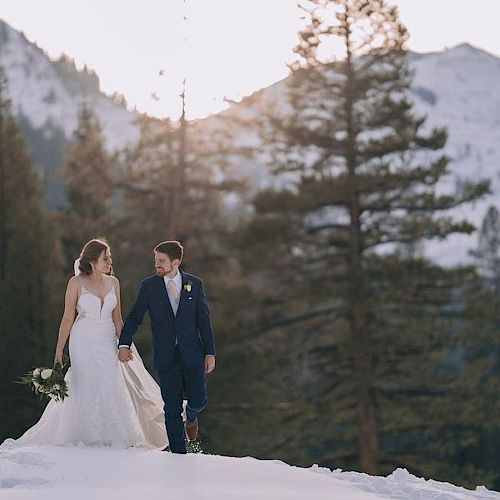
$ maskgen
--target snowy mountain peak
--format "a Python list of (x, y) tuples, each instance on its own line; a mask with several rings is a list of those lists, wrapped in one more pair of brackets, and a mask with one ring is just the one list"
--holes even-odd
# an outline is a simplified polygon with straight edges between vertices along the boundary
[(485, 57), (490, 59), (492, 58), (498, 60), (498, 58), (492, 54), (491, 54), (486, 51), (467, 42), (465, 42), (444, 50), (443, 54), (450, 56), (450, 55), (457, 58), (478, 57)]
[[(500, 124), (500, 94), (496, 90), (500, 85), (500, 58), (468, 43), (463, 43), (443, 51), (424, 54), (409, 54), (409, 62), (414, 71), (413, 93), (416, 113), (427, 116), (427, 127), (446, 127), (450, 133), (445, 152), (451, 159), (449, 175), (445, 182), (448, 188), (459, 185), (469, 179), (487, 178), (492, 180), (492, 194), (471, 206), (459, 208), (453, 212), (459, 218), (466, 218), (479, 226), (489, 206), (493, 204), (500, 208), (500, 148), (499, 134)], [(9, 92), (16, 111), (33, 129), (41, 131), (47, 138), (62, 134), (71, 141), (81, 100), (85, 97), (100, 118), (109, 149), (120, 149), (138, 138), (138, 130), (134, 123), (137, 113), (128, 111), (122, 100), (103, 95), (99, 89), (99, 79), (94, 72), (85, 68), (78, 70), (71, 59), (65, 55), (56, 61), (51, 60), (45, 52), (7, 24), (0, 20), (0, 65), (4, 67), (9, 81)], [(254, 93), (229, 109), (227, 113), (255, 116), (261, 107), (275, 102), (286, 109), (286, 79)], [(468, 261), (468, 250), (476, 245), (477, 235), (451, 237), (446, 242), (428, 243), (428, 255), (444, 264)], [(256, 165), (241, 164), (240, 175), (251, 175), (255, 186), (267, 185), (269, 173)], [(257, 136), (250, 131), (240, 131), (237, 141), (256, 146)], [(198, 124), (209, 133), (217, 120), (209, 117)], [(42, 163), (42, 168), (55, 171), (56, 167)]]
[(82, 99), (86, 100), (99, 116), (110, 149), (120, 148), (139, 137), (134, 122), (137, 114), (127, 110), (122, 97), (112, 98), (101, 93), (99, 79), (95, 72), (85, 67), (81, 70), (77, 69), (73, 60), (64, 54), (57, 60), (51, 60), (47, 54), (35, 44), (31, 42), (21, 33), (15, 30), (6, 23), (0, 20), (0, 64), (4, 70), (8, 79), (9, 93), (14, 109), (17, 114), (26, 118), (34, 129), (42, 129), (46, 137), (62, 131), (66, 138), (70, 139), (76, 126), (79, 107)]
[[(500, 209), (500, 145), (499, 137), (500, 121), (500, 94), (497, 90), (500, 86), (500, 59), (467, 43), (443, 51), (426, 54), (410, 53), (408, 61), (414, 72), (412, 88), (415, 115), (427, 116), (426, 129), (447, 127), (449, 137), (444, 152), (450, 158), (449, 173), (437, 189), (452, 192), (468, 180), (491, 179), (492, 194), (473, 204), (469, 204), (450, 211), (449, 215), (459, 220), (466, 219), (479, 227), (489, 207), (494, 204)], [(445, 265), (457, 264), (470, 261), (469, 250), (477, 246), (477, 233), (470, 235), (453, 235), (445, 241), (433, 241), (425, 243), (425, 254), (433, 260)], [(286, 79), (254, 94), (228, 111), (251, 119), (259, 109), (275, 105), (282, 110), (287, 110)], [(264, 169), (258, 170), (254, 164), (246, 169), (251, 171), (257, 187), (264, 186), (269, 183)], [(250, 133), (242, 133), (241, 141), (246, 144), (255, 144), (256, 138)]]

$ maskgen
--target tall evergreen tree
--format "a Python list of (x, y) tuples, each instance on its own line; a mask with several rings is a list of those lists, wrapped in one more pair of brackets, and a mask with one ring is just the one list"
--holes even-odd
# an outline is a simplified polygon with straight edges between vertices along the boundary
[[(127, 266), (128, 272), (121, 277), (125, 305), (136, 291), (138, 280), (153, 272), (152, 249), (160, 240), (179, 239), (186, 247), (184, 269), (201, 274), (207, 281), (207, 289), (213, 289), (210, 281), (220, 273), (215, 271), (225, 254), (228, 231), (224, 213), (224, 198), (227, 192), (238, 188), (238, 184), (228, 180), (223, 174), (228, 161), (225, 155), (224, 142), (213, 133), (208, 139), (195, 124), (185, 124), (188, 129), (185, 139), (181, 140), (178, 123), (142, 116), (139, 121), (140, 135), (139, 141), (125, 152), (122, 168), (113, 182), (121, 192), (120, 208), (111, 237), (115, 250), (115, 263), (117, 271)], [(184, 148), (183, 157), (182, 176), (178, 175), (180, 148)], [(178, 181), (180, 177), (184, 179), (180, 185)], [(181, 203), (176, 195), (181, 195)], [(130, 262), (135, 264), (130, 270)]]
[[(159, 239), (177, 239), (191, 245), (191, 251), (187, 253), (185, 265), (192, 265), (216, 255), (222, 250), (216, 241), (226, 233), (223, 201), (226, 193), (239, 189), (239, 184), (228, 179), (224, 173), (228, 167), (227, 148), (221, 138), (213, 135), (209, 139), (194, 125), (190, 124), (186, 137), (182, 138), (177, 124), (167, 120), (159, 120), (142, 116), (138, 123), (141, 131), (139, 141), (126, 151), (122, 169), (115, 180), (115, 185), (122, 190), (120, 217), (116, 224), (122, 228), (123, 241), (141, 241), (138, 255), (133, 255), (134, 249), (126, 250), (132, 252), (127, 258), (143, 256), (143, 248), (147, 248), (148, 255)], [(150, 258), (144, 268), (141, 272), (150, 269)], [(179, 158), (182, 154), (184, 164), (180, 165)], [(180, 218), (181, 224), (176, 224), (175, 218)], [(180, 167), (183, 171), (181, 176), (177, 171)], [(180, 176), (184, 180), (179, 184)], [(180, 194), (182, 201), (178, 201)]]
[[(234, 364), (229, 361), (224, 370), (217, 370), (209, 378), (210, 404), (204, 417), (204, 432), (202, 445), (205, 450), (218, 452), (235, 449), (234, 444), (242, 439), (236, 431), (228, 438), (228, 428), (238, 429), (237, 422), (227, 423), (228, 404), (238, 392), (243, 394), (239, 380), (243, 374), (239, 369), (246, 360), (237, 347), (240, 317), (234, 313), (235, 306), (241, 306), (246, 287), (243, 279), (238, 274), (230, 244), (232, 232), (226, 203), (227, 195), (241, 189), (240, 183), (232, 180), (229, 171), (232, 152), (228, 140), (230, 136), (224, 123), (216, 125), (210, 134), (193, 122), (184, 123), (184, 134), (179, 123), (142, 116), (139, 121), (140, 131), (139, 141), (125, 152), (123, 164), (115, 182), (121, 193), (121, 203), (118, 217), (110, 239), (114, 253), (114, 268), (122, 284), (123, 308), (125, 312), (137, 291), (139, 280), (154, 272), (152, 249), (160, 240), (179, 239), (185, 247), (184, 270), (200, 275), (204, 281), (212, 312), (219, 359), (234, 360)], [(136, 342), (145, 362), (149, 363), (151, 346), (148, 332), (138, 332)]]
[(490, 206), (483, 220), (479, 233), (478, 248), (471, 253), (476, 258), (479, 269), (482, 273), (492, 285), (497, 295), (500, 291), (500, 214), (498, 210), (495, 206)]
[[(466, 221), (455, 221), (445, 211), (480, 197), (489, 188), (486, 182), (466, 183), (460, 191), (440, 195), (435, 187), (447, 172), (448, 160), (441, 152), (447, 138), (444, 128), (424, 133), (424, 118), (413, 116), (410, 95), (411, 73), (407, 66), (405, 47), (408, 34), (398, 18), (398, 11), (381, 0), (311, 0), (302, 6), (310, 21), (299, 34), (298, 57), (287, 86), (289, 111), (266, 115), (261, 133), (271, 158), (270, 169), (285, 188), (264, 190), (254, 199), (255, 217), (241, 240), (249, 265), (256, 254), (262, 267), (261, 288), (267, 295), (267, 312), (259, 315), (261, 333), (268, 329), (268, 347), (284, 346), (283, 358), (295, 361), (286, 374), (269, 373), (295, 401), (303, 401), (302, 408), (293, 403), (285, 417), (310, 438), (310, 445), (295, 453), (302, 462), (312, 454), (330, 465), (340, 464), (376, 474), (402, 464), (417, 472), (428, 471), (423, 448), (439, 435), (438, 427), (445, 425), (442, 410), (429, 427), (429, 437), (420, 442), (417, 436), (427, 429), (425, 409), (435, 401), (441, 411), (439, 377), (446, 332), (451, 332), (445, 311), (457, 289), (470, 271), (441, 269), (419, 257), (417, 243), (431, 239), (443, 239), (454, 233), (470, 233), (475, 228)], [(330, 46), (343, 47), (344, 57), (335, 61), (327, 53)], [(281, 444), (282, 450), (300, 445), (288, 436)]]
[(105, 149), (105, 141), (98, 118), (87, 103), (83, 101), (80, 108), (77, 127), (74, 132), (74, 141), (67, 149), (65, 155), (65, 161), (62, 174), (66, 189), (67, 207), (61, 215), (64, 249), (68, 262), (72, 263), (85, 241), (94, 237), (105, 236), (110, 229), (110, 211), (113, 199), (113, 186), (111, 182), (111, 171), (114, 159), (112, 155)]
[(459, 463), (467, 463), (469, 468), (491, 488), (496, 490), (500, 489), (500, 458), (497, 452), (500, 445), (500, 425), (496, 417), (500, 412), (500, 402), (496, 395), (500, 388), (500, 229), (500, 218), (498, 209), (494, 206), (490, 206), (481, 224), (477, 248), (470, 253), (475, 258), (480, 276), (479, 284), (469, 289), (464, 301), (467, 307), (468, 328), (465, 328), (462, 343), (465, 370), (461, 380), (470, 393), (469, 402), (474, 411), (468, 411), (464, 416), (467, 440), (458, 443), (454, 451), (459, 458)]
[(42, 210), (41, 183), (34, 170), (19, 128), (12, 114), (10, 102), (7, 98), (7, 81), (0, 67), (0, 319), (0, 335), (2, 339), (2, 348), (0, 352), (0, 440), (8, 436), (16, 436), (33, 423), (40, 410), (41, 406), (27, 389), (12, 383), (35, 365), (52, 363), (57, 331), (57, 317), (55, 312), (61, 303), (55, 291), (60, 284), (60, 255), (52, 223)]

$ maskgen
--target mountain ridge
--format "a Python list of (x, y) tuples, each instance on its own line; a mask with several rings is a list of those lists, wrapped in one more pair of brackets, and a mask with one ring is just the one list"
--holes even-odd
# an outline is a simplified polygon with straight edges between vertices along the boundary
[[(450, 133), (445, 152), (451, 159), (449, 174), (439, 187), (451, 189), (471, 179), (487, 178), (492, 180), (492, 194), (474, 204), (454, 210), (453, 215), (459, 218), (465, 217), (479, 227), (489, 206), (493, 204), (500, 208), (500, 154), (500, 95), (494, 90), (500, 86), (500, 58), (468, 43), (462, 43), (446, 50), (427, 53), (410, 53), (409, 64), (414, 71), (413, 92), (415, 113), (427, 116), (426, 127), (446, 127)], [(16, 114), (22, 118), (23, 126), (37, 166), (51, 188), (46, 191), (52, 206), (60, 204), (63, 197), (61, 183), (55, 179), (62, 163), (62, 152), (65, 144), (71, 141), (81, 100), (85, 97), (100, 119), (109, 150), (120, 150), (138, 139), (138, 129), (135, 123), (138, 113), (127, 109), (125, 100), (104, 95), (99, 88), (99, 76), (91, 69), (77, 70), (73, 61), (66, 55), (53, 62), (44, 51), (0, 19), (0, 65), (4, 66), (10, 83), (9, 90)], [(271, 85), (257, 90), (220, 113), (196, 121), (198, 127), (204, 127), (208, 135), (221, 117), (234, 115), (255, 115), (263, 102), (278, 102), (281, 106), (286, 106), (285, 89), (287, 77)], [(469, 261), (469, 250), (475, 247), (478, 233), (471, 236), (456, 235), (443, 242), (426, 242), (427, 254), (440, 263), (455, 264)], [(241, 159), (236, 168), (240, 175), (250, 177), (256, 189), (269, 184), (270, 178), (264, 167)], [(250, 131), (236, 130), (236, 143), (258, 145), (256, 135)]]

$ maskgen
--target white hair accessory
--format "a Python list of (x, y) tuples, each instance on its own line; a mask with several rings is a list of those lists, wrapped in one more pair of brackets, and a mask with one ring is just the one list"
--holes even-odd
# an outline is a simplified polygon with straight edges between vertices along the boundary
[(74, 275), (77, 276), (81, 274), (81, 272), (79, 268), (81, 260), (80, 258), (79, 258), (74, 261)]

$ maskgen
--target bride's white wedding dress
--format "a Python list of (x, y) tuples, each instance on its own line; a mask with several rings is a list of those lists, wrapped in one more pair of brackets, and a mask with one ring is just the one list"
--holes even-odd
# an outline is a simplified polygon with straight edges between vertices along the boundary
[(77, 304), (78, 315), (71, 329), (69, 340), (69, 349), (71, 365), (65, 377), (69, 388), (69, 396), (62, 402), (50, 401), (39, 421), (16, 440), (8, 439), (3, 444), (8, 446), (49, 444), (61, 445), (109, 446), (115, 448), (139, 447), (150, 449), (164, 449), (168, 442), (166, 433), (161, 393), (158, 385), (145, 368), (136, 348), (132, 346), (134, 360), (128, 363), (120, 363), (117, 356), (117, 340), (112, 313), (117, 304), (117, 297), (114, 287), (106, 294), (103, 300), (82, 287)]

